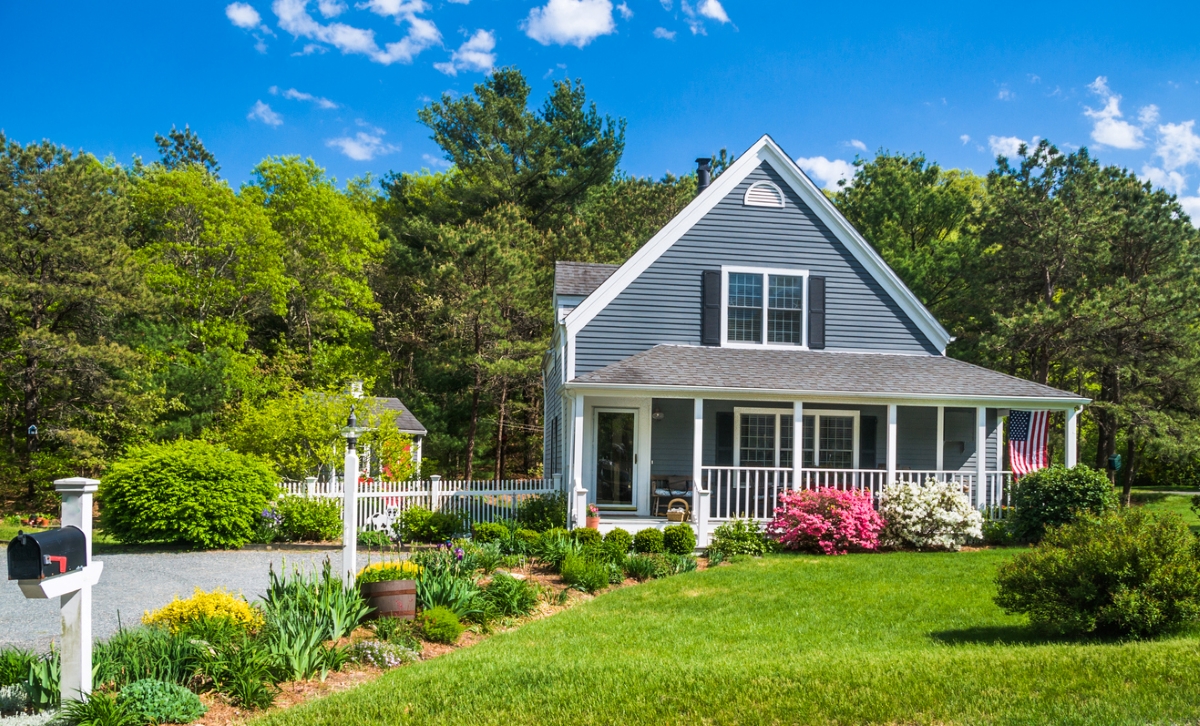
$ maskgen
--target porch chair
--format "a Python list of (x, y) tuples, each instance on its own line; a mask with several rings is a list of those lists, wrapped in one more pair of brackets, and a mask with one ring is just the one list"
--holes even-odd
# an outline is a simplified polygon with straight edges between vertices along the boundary
[(694, 484), (690, 476), (657, 476), (652, 478), (652, 516), (665, 516), (665, 511), (669, 508), (671, 500), (678, 498), (684, 500), (690, 513)]

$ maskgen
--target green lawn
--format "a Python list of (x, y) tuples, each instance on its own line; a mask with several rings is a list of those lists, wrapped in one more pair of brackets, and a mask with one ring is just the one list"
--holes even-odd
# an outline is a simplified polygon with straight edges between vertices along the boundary
[(370, 684), (262, 719), (258, 724), (356, 724), (656, 724), (799, 723), (1128, 724), (1193, 722), (1200, 718), (1200, 641), (1196, 632), (1152, 642), (1077, 642), (1043, 639), (991, 603), (994, 571), (1013, 549), (971, 553), (859, 555), (840, 557), (778, 556), (676, 577), (603, 594), (593, 601), (430, 662), (399, 669)]
[(1190, 508), (1192, 495), (1178, 495), (1158, 493), (1140, 492), (1135, 490), (1132, 494), (1131, 501), (1134, 506), (1144, 506), (1148, 511), (1161, 512), (1174, 512), (1183, 518), (1190, 526), (1193, 532), (1200, 532), (1200, 519)]

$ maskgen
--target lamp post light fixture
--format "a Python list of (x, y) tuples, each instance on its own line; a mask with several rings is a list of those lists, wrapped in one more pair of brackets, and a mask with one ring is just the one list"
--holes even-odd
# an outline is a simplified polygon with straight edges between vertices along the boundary
[(343, 546), (342, 569), (346, 583), (352, 584), (357, 574), (356, 558), (357, 536), (357, 492), (359, 473), (359, 461), (356, 446), (359, 435), (367, 429), (358, 425), (353, 406), (345, 426), (340, 433), (346, 440), (347, 444), (344, 462), (343, 477)]

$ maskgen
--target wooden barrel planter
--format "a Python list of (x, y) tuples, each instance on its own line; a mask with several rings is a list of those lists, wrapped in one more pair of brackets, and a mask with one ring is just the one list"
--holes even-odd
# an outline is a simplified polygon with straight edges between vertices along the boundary
[(390, 617), (412, 620), (416, 615), (416, 582), (411, 579), (403, 579), (361, 584), (360, 591), (369, 606), (375, 609), (368, 617), (373, 618)]

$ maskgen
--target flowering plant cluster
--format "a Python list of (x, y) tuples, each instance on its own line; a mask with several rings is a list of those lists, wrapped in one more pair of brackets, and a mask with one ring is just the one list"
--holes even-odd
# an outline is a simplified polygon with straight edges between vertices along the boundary
[(177, 595), (173, 601), (153, 612), (145, 611), (142, 621), (144, 625), (156, 625), (165, 627), (173, 632), (177, 632), (186, 625), (205, 619), (212, 620), (221, 619), (249, 631), (257, 631), (264, 625), (263, 613), (240, 596), (233, 595), (220, 588), (208, 593), (197, 587), (192, 598), (180, 599)]
[(883, 489), (880, 513), (886, 522), (881, 538), (883, 545), (893, 547), (912, 547), (919, 550), (958, 550), (967, 541), (982, 538), (983, 517), (971, 504), (959, 485), (952, 482), (939, 482), (931, 477), (926, 483), (904, 482), (891, 485)]
[(420, 654), (415, 650), (404, 645), (376, 640), (359, 641), (354, 645), (351, 654), (352, 659), (359, 663), (369, 664), (384, 669), (393, 668), (420, 660)]
[(390, 561), (386, 560), (369, 564), (360, 570), (357, 581), (360, 584), (419, 578), (422, 570), (421, 566), (409, 560), (396, 560)]
[(587, 516), (591, 518), (595, 518), (600, 516), (600, 511), (597, 505), (593, 504), (589, 504), (587, 508)]
[(767, 526), (767, 534), (775, 539), (785, 548), (830, 554), (843, 554), (852, 550), (877, 550), (879, 533), (884, 523), (873, 507), (870, 492), (846, 491), (825, 487), (816, 489), (787, 492), (780, 495), (774, 518)]

